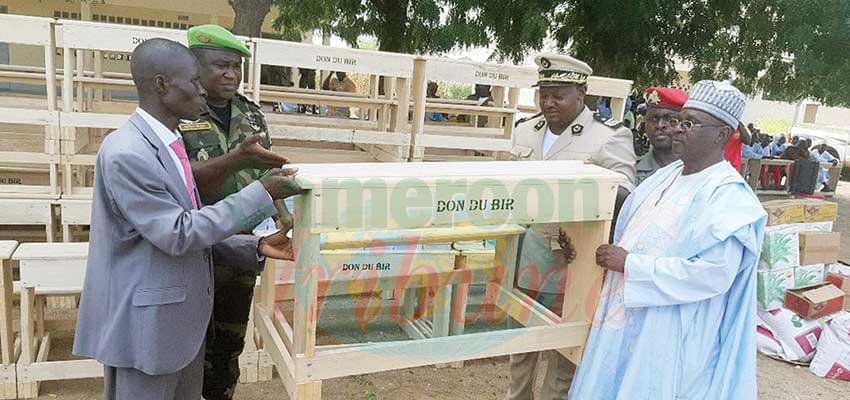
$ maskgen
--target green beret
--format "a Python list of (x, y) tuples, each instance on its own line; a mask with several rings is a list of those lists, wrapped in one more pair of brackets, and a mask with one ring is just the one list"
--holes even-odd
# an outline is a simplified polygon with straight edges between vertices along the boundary
[(228, 30), (220, 26), (212, 24), (194, 26), (188, 30), (188, 42), (190, 48), (201, 47), (234, 51), (246, 57), (250, 57), (251, 53), (245, 44)]

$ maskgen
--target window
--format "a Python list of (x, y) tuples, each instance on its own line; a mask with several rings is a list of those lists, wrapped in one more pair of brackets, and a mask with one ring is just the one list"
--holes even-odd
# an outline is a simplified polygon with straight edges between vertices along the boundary
[(113, 16), (109, 16), (108, 18), (108, 22), (111, 23), (115, 23), (115, 17)]
[(124, 18), (122, 17), (117, 17), (116, 20), (117, 23), (122, 24), (124, 23)]
[(156, 21), (156, 26), (161, 28), (164, 27), (164, 22), (162, 21)]
[(138, 18), (134, 18), (133, 20), (132, 18), (132, 24), (135, 25), (139, 25), (139, 20)]
[(54, 18), (61, 18), (61, 12), (57, 11), (54, 11)]
[(165, 22), (165, 27), (168, 28), (172, 28), (172, 23), (170, 22)]
[(8, 13), (8, 6), (6, 5), (0, 5), (0, 14), (4, 14)]

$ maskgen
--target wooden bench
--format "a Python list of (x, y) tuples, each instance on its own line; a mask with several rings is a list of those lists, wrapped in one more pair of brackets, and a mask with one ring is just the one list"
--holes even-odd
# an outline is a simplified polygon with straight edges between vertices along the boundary
[(54, 218), (52, 201), (44, 199), (4, 199), (0, 198), (0, 226), (5, 226), (2, 232), (4, 236), (9, 235), (16, 235), (22, 232), (8, 227), (11, 226), (20, 228), (26, 226), (44, 226), (44, 236), (35, 239), (50, 242), (54, 241)]
[(0, 241), (0, 266), (2, 270), (0, 274), (0, 288), (2, 292), (0, 296), (0, 349), (2, 349), (2, 365), (0, 365), (0, 399), (17, 399), (17, 383), (15, 362), (20, 351), (20, 341), (15, 342), (15, 335), (13, 327), (13, 290), (11, 257), (18, 245), (18, 241)]
[[(36, 126), (43, 134), (36, 138), (42, 149), (21, 150), (17, 148), (0, 151), (0, 159), (4, 165), (12, 164), (22, 166), (22, 169), (7, 171), (0, 186), (0, 198), (19, 197), (59, 198), (58, 175), (59, 143), (55, 62), (55, 38), (53, 32), (53, 19), (5, 14), (0, 14), (0, 42), (17, 45), (41, 47), (45, 58), (45, 66), (40, 74), (36, 71), (18, 71), (6, 69), (0, 73), (0, 82), (27, 83), (44, 84), (47, 97), (45, 102), (38, 102), (38, 108), (30, 108), (27, 102), (5, 102), (0, 108), (0, 125), (11, 124), (0, 130), (7, 132), (3, 136), (20, 132), (13, 124)], [(24, 170), (39, 171), (47, 177), (44, 181), (34, 182), (25, 182), (30, 176), (16, 173)]]
[[(595, 248), (608, 240), (617, 186), (623, 178), (599, 167), (568, 161), (532, 162), (419, 163), (324, 165), (299, 165), (298, 183), (309, 191), (297, 197), (293, 243), (299, 251), (294, 270), (291, 315), (277, 305), (276, 264), (268, 263), (261, 277), (260, 300), (254, 308), (255, 326), (292, 400), (320, 399), (322, 380), (332, 378), (535, 351), (557, 350), (578, 365), (596, 306), (603, 276), (593, 257)], [(424, 339), (333, 345), (317, 345), (316, 330), (319, 319), (319, 298), (331, 293), (437, 287), (434, 303), (439, 310), (434, 315), (444, 315), (451, 310), (454, 285), (486, 284), (485, 309), (503, 320), (509, 316), (525, 327), (472, 333), (438, 336), (453, 330), (444, 318), (433, 319), (430, 324), (412, 323)], [(578, 254), (566, 283), (563, 315), (556, 315), (513, 286), (520, 237), (528, 223), (558, 223), (574, 240)], [(410, 269), (391, 261), (370, 264), (366, 281), (346, 272), (346, 263), (326, 262), (326, 251), (391, 246), (405, 246), (496, 239), (496, 250), (479, 271), (465, 269), (456, 257), (448, 257), (433, 268)], [(531, 191), (551, 193), (551, 198), (528, 200)], [(366, 207), (361, 190), (369, 191), (371, 204)], [(420, 252), (409, 249), (407, 257), (416, 257)], [(577, 195), (582, 198), (581, 207), (575, 207)], [(487, 212), (480, 211), (485, 200)]]
[[(62, 232), (63, 242), (70, 242), (74, 241), (74, 236), (72, 233), (72, 227), (78, 227), (89, 226), (91, 222), (91, 216), (92, 200), (67, 200), (63, 199), (59, 201), (60, 211), (60, 223), (62, 227)], [(79, 235), (85, 236), (83, 241), (87, 242), (87, 235)]]
[[(44, 314), (47, 296), (58, 296), (79, 295), (82, 289), (86, 267), (88, 243), (26, 243), (19, 246), (12, 257), (19, 263), (21, 279), (20, 289), (21, 303), (21, 353), (17, 365), (18, 392), (19, 398), (33, 398), (38, 396), (39, 384), (44, 381), (100, 377), (103, 371), (102, 367), (96, 360), (76, 360), (48, 361), (51, 344), (51, 337), (57, 334), (47, 329)], [(73, 324), (67, 328), (73, 329)]]

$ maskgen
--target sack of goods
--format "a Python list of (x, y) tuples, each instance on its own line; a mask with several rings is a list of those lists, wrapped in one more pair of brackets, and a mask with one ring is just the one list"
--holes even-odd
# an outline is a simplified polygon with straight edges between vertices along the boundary
[(850, 306), (850, 266), (838, 263), (840, 244), (840, 233), (832, 232), (833, 224), (837, 216), (837, 204), (815, 199), (797, 199), (763, 202), (768, 215), (768, 223), (757, 273), (758, 337), (758, 351), (770, 356), (791, 362), (808, 363), (824, 351), (822, 332), (827, 329), (829, 321), (843, 314), (843, 309)]
[(850, 381), (850, 312), (844, 312), (832, 319), (822, 332), (818, 349), (809, 367), (810, 371), (816, 375), (822, 377)]

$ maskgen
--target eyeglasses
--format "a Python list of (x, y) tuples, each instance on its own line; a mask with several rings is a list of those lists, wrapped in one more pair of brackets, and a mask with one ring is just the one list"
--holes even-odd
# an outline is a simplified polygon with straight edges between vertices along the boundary
[(715, 124), (698, 124), (693, 122), (689, 120), (680, 120), (676, 118), (671, 118), (668, 120), (670, 125), (676, 127), (678, 126), (687, 131), (692, 129), (695, 127), (722, 127), (727, 125)]

